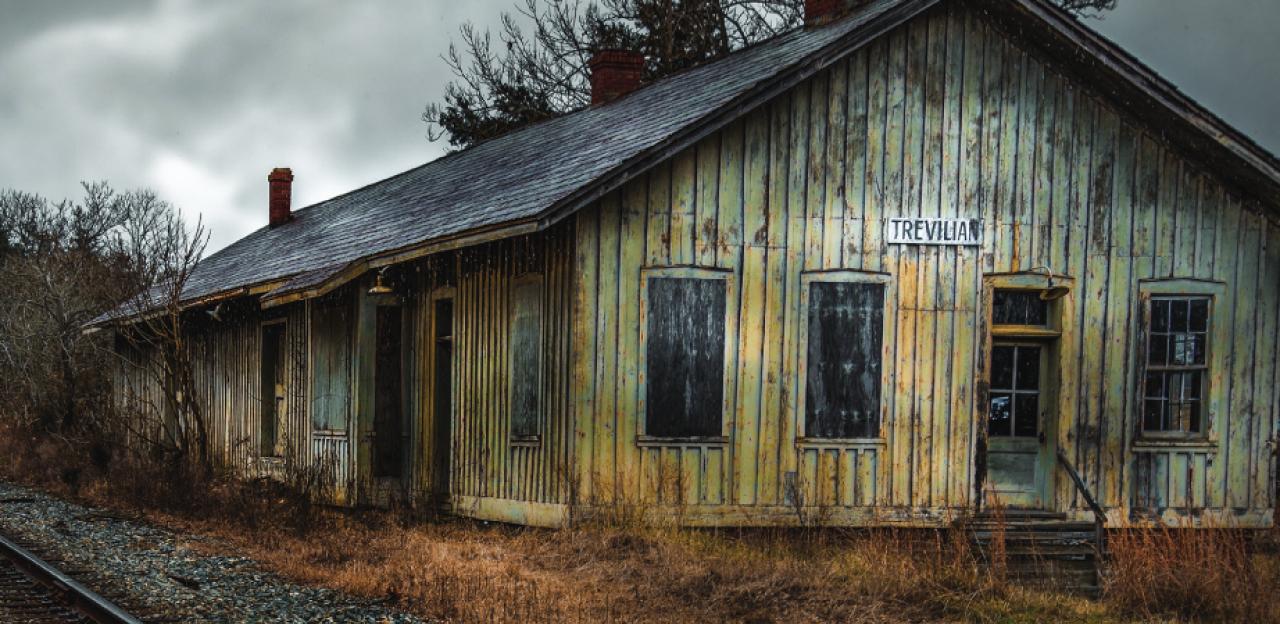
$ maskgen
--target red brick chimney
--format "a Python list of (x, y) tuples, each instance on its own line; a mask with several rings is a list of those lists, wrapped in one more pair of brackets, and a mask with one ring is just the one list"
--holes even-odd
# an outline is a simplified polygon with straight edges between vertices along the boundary
[(818, 26), (826, 24), (842, 16), (850, 10), (866, 3), (870, 0), (805, 0), (805, 26)]
[(291, 185), (293, 178), (290, 168), (274, 168), (268, 176), (269, 186), (269, 226), (273, 228), (286, 223), (291, 220)]
[(642, 81), (645, 59), (642, 53), (630, 50), (606, 49), (595, 53), (589, 62), (590, 78), (592, 88), (591, 101), (592, 105), (603, 104), (614, 100), (638, 88)]

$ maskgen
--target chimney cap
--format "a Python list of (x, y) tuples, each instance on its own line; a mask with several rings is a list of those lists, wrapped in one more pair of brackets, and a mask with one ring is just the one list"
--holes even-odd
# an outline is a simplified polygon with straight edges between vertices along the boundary
[(291, 168), (283, 167), (284, 168), (278, 167), (272, 169), (268, 176), (268, 181), (283, 181), (288, 182), (293, 180), (293, 176)]
[(863, 5), (868, 4), (870, 0), (804, 0), (804, 23), (806, 27), (820, 26), (830, 23), (843, 16), (850, 11)]
[(595, 51), (587, 64), (593, 68), (600, 65), (609, 64), (618, 64), (627, 66), (636, 65), (643, 65), (645, 58), (644, 54), (638, 51), (626, 48), (602, 48)]

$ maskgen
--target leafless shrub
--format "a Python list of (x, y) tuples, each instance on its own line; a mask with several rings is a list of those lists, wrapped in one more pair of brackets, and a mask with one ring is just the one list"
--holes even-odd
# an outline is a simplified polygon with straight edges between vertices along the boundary
[(129, 268), (118, 263), (121, 217), (141, 201), (141, 193), (117, 194), (103, 183), (85, 184), (83, 201), (52, 203), (41, 197), (16, 191), (0, 191), (0, 284), (7, 295), (0, 299), (0, 372), (7, 382), (0, 388), (6, 408), (0, 417), (69, 438), (81, 437), (103, 410), (107, 387), (104, 364), (109, 352), (102, 337), (85, 336), (83, 325), (121, 300), (136, 281)]
[(125, 324), (117, 334), (127, 343), (125, 351), (141, 356), (132, 360), (128, 358), (121, 364), (135, 366), (152, 379), (146, 385), (155, 390), (130, 397), (135, 401), (121, 420), (132, 442), (196, 473), (196, 479), (210, 475), (214, 467), (209, 432), (195, 380), (187, 323), (189, 316), (184, 295), (186, 288), (207, 243), (207, 232), (199, 221), (190, 229), (179, 212), (158, 204), (151, 209), (133, 211), (124, 219), (121, 253), (138, 277), (138, 288), (115, 313)]
[[(0, 191), (0, 284), (8, 295), (0, 299), (0, 373), (7, 382), (0, 386), (0, 423), (59, 446), (58, 462), (63, 481), (74, 487), (89, 469), (101, 473), (114, 461), (159, 477), (141, 464), (159, 459), (168, 464), (160, 484), (173, 482), (194, 469), (209, 474), (207, 432), (192, 388), (190, 363), (182, 336), (181, 292), (205, 247), (206, 233), (199, 223), (190, 229), (179, 211), (147, 189), (118, 193), (102, 182), (83, 185), (84, 199), (54, 203), (35, 195), (12, 190)], [(146, 350), (160, 355), (149, 359), (159, 393), (143, 393), (124, 388), (113, 397), (111, 376), (122, 364), (117, 357)], [(113, 342), (113, 332), (87, 330), (91, 323), (114, 309), (122, 319), (136, 320)], [(172, 415), (163, 427), (147, 421), (147, 414)]]

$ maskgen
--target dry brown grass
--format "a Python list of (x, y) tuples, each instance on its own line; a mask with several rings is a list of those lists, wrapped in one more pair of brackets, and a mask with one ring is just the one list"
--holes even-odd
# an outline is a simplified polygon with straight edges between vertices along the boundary
[(1014, 590), (994, 581), (973, 562), (961, 540), (934, 532), (750, 531), (710, 531), (599, 526), (557, 531), (517, 528), (466, 522), (404, 525), (388, 513), (339, 514), (322, 533), (302, 536), (295, 533), (247, 535), (233, 526), (202, 521), (184, 526), (224, 537), (288, 578), (340, 588), (358, 595), (393, 598), (399, 606), (427, 616), (462, 622), (518, 621), (525, 622), (671, 621), (814, 622), (840, 621), (1005, 620), (1011, 614), (1032, 612), (1053, 613), (1056, 619), (1088, 620), (1099, 608), (1077, 599)]
[(1266, 623), (1280, 623), (1280, 557), (1250, 547), (1249, 539), (1261, 536), (1227, 528), (1192, 530), (1166, 526), (1147, 530), (1114, 531), (1110, 538), (1111, 559), (1105, 593), (1107, 601), (1121, 612), (1145, 619), (1168, 618), (1201, 621), (1226, 621)]
[[(162, 485), (164, 467), (117, 459), (109, 468), (75, 468), (85, 462), (56, 440), (23, 437), (0, 430), (0, 475), (110, 508), (140, 512), (156, 523), (221, 539), (227, 548), (252, 557), (286, 578), (379, 599), (424, 616), (459, 622), (660, 622), (727, 621), (750, 622), (831, 622), (969, 621), (990, 622), (1109, 622), (1158, 617), (1211, 620), (1249, 616), (1259, 621), (1276, 621), (1278, 559), (1274, 555), (1243, 557), (1236, 541), (1187, 544), (1172, 531), (1117, 536), (1117, 568), (1104, 603), (1008, 585), (999, 569), (979, 567), (961, 532), (899, 530), (856, 531), (829, 529), (711, 531), (642, 526), (626, 512), (595, 525), (556, 531), (461, 521), (426, 522), (406, 512), (340, 510), (313, 506), (289, 488), (268, 481), (248, 482), (225, 478), (175, 488)], [(1267, 587), (1271, 593), (1246, 610), (1194, 598), (1206, 591), (1221, 596), (1257, 596)], [(1224, 561), (1227, 573), (1195, 575)], [(1151, 572), (1157, 566), (1184, 572)], [(212, 548), (199, 540), (192, 547)]]
[[(216, 513), (214, 505), (199, 513), (147, 510), (150, 520), (182, 531), (210, 535), (291, 580), (336, 588), (357, 595), (389, 600), (396, 606), (428, 617), (457, 622), (667, 622), (722, 621), (750, 622), (1055, 621), (1105, 621), (1104, 607), (1081, 599), (1009, 586), (977, 564), (962, 533), (909, 530), (852, 531), (831, 529), (714, 531), (604, 524), (556, 531), (465, 521), (419, 522), (400, 512), (315, 509), (305, 531), (290, 523), (283, 498), (255, 502), (257, 519), (247, 524), (244, 511)], [(110, 491), (87, 487), (81, 494), (111, 505)], [(243, 496), (244, 490), (217, 485), (210, 497)], [(193, 547), (210, 548), (207, 542), (194, 542)]]

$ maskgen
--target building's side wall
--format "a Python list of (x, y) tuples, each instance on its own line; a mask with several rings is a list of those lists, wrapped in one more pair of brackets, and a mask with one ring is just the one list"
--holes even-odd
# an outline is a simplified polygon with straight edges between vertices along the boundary
[[(241, 303), (220, 306), (220, 320), (212, 319), (201, 311), (186, 316), (187, 346), (192, 367), (195, 396), (207, 424), (213, 459), (224, 467), (248, 473), (274, 472), (280, 463), (261, 459), (262, 376), (261, 336), (263, 322), (282, 320), (286, 323), (284, 365), (288, 392), (285, 404), (284, 442), (285, 458), (302, 465), (309, 461), (308, 378), (307, 336), (305, 308), (302, 303), (263, 313)], [(164, 422), (165, 390), (154, 350), (142, 343), (121, 350), (115, 373), (116, 402), (124, 415), (143, 421)]]
[(166, 395), (158, 361), (152, 357), (152, 351), (121, 332), (115, 336), (112, 378), (113, 405), (125, 428), (129, 444), (139, 444), (139, 437), (159, 435), (164, 418)]
[[(420, 264), (407, 271), (407, 346), (411, 350), (406, 378), (412, 427), (414, 489), (425, 494), (433, 481), (430, 451), (433, 447), (434, 301), (437, 296), (453, 296), (453, 411), (450, 485), (455, 511), (467, 515), (537, 524), (560, 524), (573, 486), (569, 467), (573, 428), (569, 413), (569, 320), (572, 271), (572, 224), (564, 224), (545, 233), (463, 249)], [(514, 280), (532, 273), (542, 275), (542, 371), (537, 441), (513, 442), (510, 432), (511, 300)]]
[(295, 305), (285, 309), (237, 314), (222, 321), (204, 321), (192, 326), (190, 336), (197, 398), (203, 407), (210, 428), (213, 447), (228, 466), (253, 470), (261, 466), (261, 422), (263, 409), (261, 340), (263, 322), (281, 320), (285, 322), (285, 385), (287, 389), (284, 436), (285, 459), (304, 463), (310, 452), (307, 442), (310, 430), (307, 415), (307, 336), (304, 305)]
[(325, 494), (337, 504), (349, 504), (355, 501), (355, 465), (352, 438), (354, 415), (354, 341), (357, 289), (348, 287), (324, 297), (304, 302), (306, 358), (311, 365), (301, 391), (305, 392), (307, 409), (305, 422), (310, 435), (310, 454), (307, 458), (307, 469), (321, 471), (319, 482), (332, 489)]
[[(1277, 334), (1280, 229), (1149, 130), (1017, 48), (980, 18), (951, 2), (871, 44), (578, 214), (573, 365), (578, 473), (583, 503), (665, 505), (690, 523), (794, 522), (786, 493), (789, 477), (804, 491), (799, 499), (836, 522), (891, 520), (930, 522), (973, 507), (977, 466), (974, 455), (986, 421), (977, 372), (987, 311), (981, 301), (984, 275), (1049, 267), (1075, 280), (1064, 306), (1057, 441), (1119, 522), (1136, 499), (1173, 519), (1188, 509), (1232, 510), (1219, 515), (1255, 524), (1274, 506), (1274, 463), (1267, 442), (1276, 432)], [(732, 433), (727, 444), (638, 444), (642, 268), (680, 264), (732, 271), (726, 338), (732, 345), (724, 417)], [(837, 268), (889, 273), (896, 318), (887, 319), (894, 346), (882, 402), (882, 441), (843, 445), (797, 444), (802, 273)], [(1214, 446), (1133, 450), (1139, 280), (1170, 277), (1212, 280), (1226, 284), (1217, 312), (1230, 318), (1224, 368), (1211, 372), (1221, 411), (1214, 415)], [(886, 245), (886, 219), (901, 216), (981, 218), (986, 229), (982, 248)], [(1054, 496), (1058, 508), (1086, 513), (1065, 475), (1057, 477)]]
[[(404, 484), (372, 479), (370, 457), (373, 432), (374, 321), (377, 305), (390, 301), (368, 293), (373, 274), (321, 298), (260, 311), (249, 299), (225, 304), (217, 321), (201, 310), (190, 314), (188, 338), (196, 381), (196, 395), (210, 427), (212, 449), (218, 461), (244, 474), (287, 475), (286, 470), (321, 470), (327, 498), (341, 504), (386, 504), (393, 499), (427, 501), (434, 482), (435, 299), (444, 295), (453, 299), (453, 335), (450, 493), (457, 513), (534, 524), (563, 524), (575, 486), (570, 467), (573, 429), (569, 396), (569, 362), (573, 224), (568, 222), (545, 233), (463, 249), (394, 268), (395, 300), (403, 311), (403, 378), (407, 476)], [(510, 434), (511, 299), (514, 280), (542, 275), (540, 406), (537, 440), (513, 441)], [(284, 461), (261, 458), (263, 323), (285, 321), (286, 412)], [(120, 408), (155, 423), (161, 423), (165, 396), (152, 351), (122, 347), (114, 385)], [(322, 317), (325, 309), (343, 312)]]

